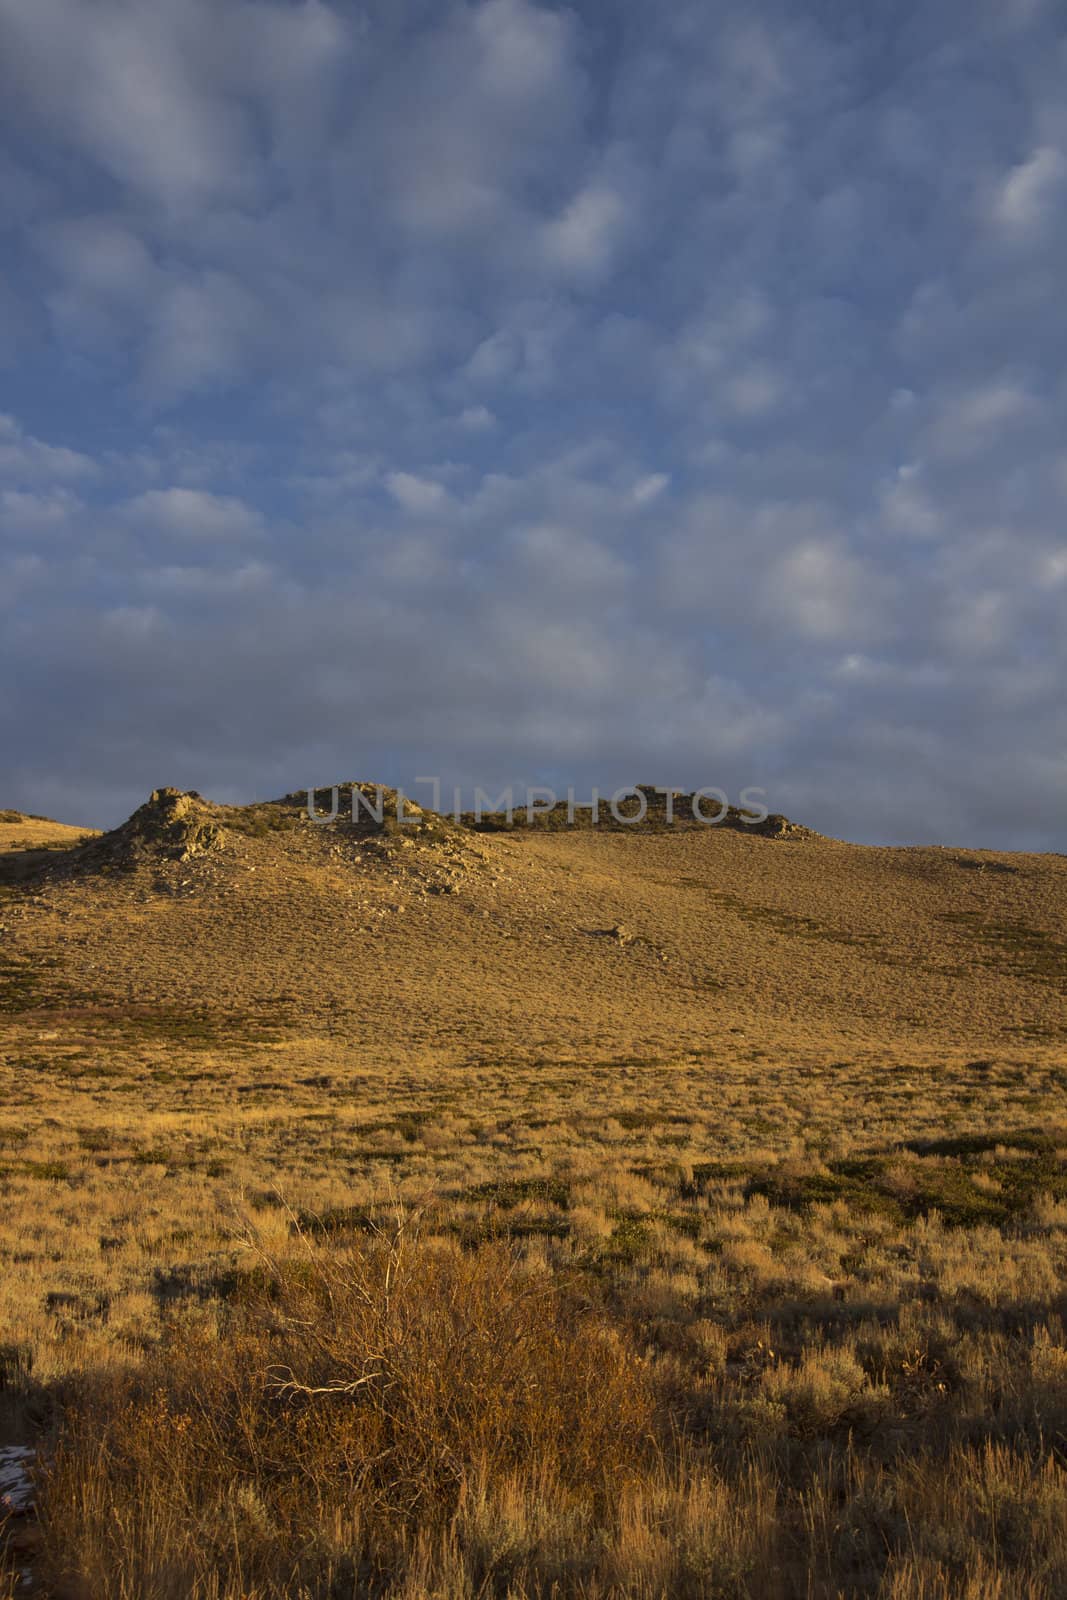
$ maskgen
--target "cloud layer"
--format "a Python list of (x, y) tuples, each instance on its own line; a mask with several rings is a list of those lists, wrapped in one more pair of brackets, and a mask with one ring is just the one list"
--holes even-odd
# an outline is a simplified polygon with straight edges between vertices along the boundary
[(351, 775), (404, 783), (425, 772), (465, 786), (528, 782), (762, 785), (773, 808), (847, 838), (1067, 849), (1067, 385), (1061, 279), (1067, 255), (1067, 33), (1061, 8), (1035, 0), (843, 11), (812, 4), (547, 5), (527, 0), (370, 0), (357, 6), (283, 0), (0, 0), (0, 739), (4, 804), (110, 824), (165, 781), (239, 799)]

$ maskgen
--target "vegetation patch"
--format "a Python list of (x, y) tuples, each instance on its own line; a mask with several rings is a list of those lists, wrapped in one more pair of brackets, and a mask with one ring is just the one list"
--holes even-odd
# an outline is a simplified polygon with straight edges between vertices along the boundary
[(46, 1181), (66, 1181), (70, 1175), (70, 1170), (67, 1162), (59, 1160), (38, 1161), (40, 1162), (29, 1161), (25, 1163), (18, 1169), (27, 1177), (34, 1179)]
[(380, 1224), (367, 1209), (357, 1206), (333, 1206), (317, 1212), (301, 1211), (290, 1223), (290, 1232), (325, 1235), (331, 1237), (347, 1234), (374, 1234), (380, 1232)]
[(728, 891), (713, 889), (707, 892), (715, 902), (726, 906), (751, 925), (773, 931), (787, 937), (833, 943), (838, 945), (871, 947), (879, 944), (878, 935), (840, 929), (811, 917), (751, 903)]
[(953, 858), (954, 864), (962, 869), (1004, 875), (1018, 875), (1019, 868), (1011, 864), (990, 859), (985, 859), (977, 857), (959, 856)]
[(47, 976), (60, 965), (55, 958), (29, 958), (13, 953), (0, 953), (0, 1013), (14, 1014), (38, 1009), (48, 1004), (49, 996)]
[(745, 1186), (745, 1196), (762, 1195), (775, 1204), (794, 1210), (841, 1201), (857, 1215), (877, 1215), (899, 1224), (938, 1213), (947, 1226), (964, 1228), (986, 1225), (1001, 1228), (1018, 1220), (1031, 1206), (1036, 1195), (1045, 1194), (1056, 1200), (1067, 1196), (1067, 1165), (1050, 1147), (1034, 1144), (1037, 1155), (1002, 1156), (990, 1164), (974, 1159), (1001, 1143), (1000, 1137), (974, 1136), (931, 1143), (950, 1147), (943, 1160), (933, 1153), (906, 1163), (886, 1155), (848, 1158), (829, 1162), (824, 1170), (811, 1172), (769, 1171), (750, 1177)]
[(975, 912), (941, 913), (941, 920), (967, 932), (978, 949), (978, 959), (987, 966), (1008, 970), (1021, 977), (1062, 988), (1067, 982), (1067, 942), (1042, 929), (1031, 927), (1019, 919), (992, 921)]
[(144, 1005), (113, 1005), (99, 997), (72, 997), (69, 1004), (57, 1010), (57, 1020), (76, 1024), (81, 1032), (91, 1037), (128, 1046), (162, 1044), (174, 1045), (190, 1051), (239, 1047), (279, 1042), (284, 1035), (285, 1022), (281, 1016), (227, 1012)]
[(512, 1208), (524, 1202), (537, 1201), (567, 1209), (570, 1202), (570, 1185), (561, 1179), (537, 1177), (533, 1178), (512, 1178), (486, 1181), (464, 1190), (464, 1199), (483, 1201), (506, 1208)]
[(292, 832), (301, 825), (301, 813), (283, 802), (264, 802), (247, 806), (228, 808), (225, 814), (225, 827), (246, 837), (261, 838)]
[[(920, 1138), (902, 1141), (902, 1147), (921, 1156), (972, 1157), (999, 1149), (1005, 1149), (1050, 1154), (1067, 1144), (1067, 1129), (1056, 1131), (1044, 1129), (1016, 1129), (994, 1133), (976, 1133), (928, 1138)], [(968, 1063), (972, 1069), (981, 1063)]]

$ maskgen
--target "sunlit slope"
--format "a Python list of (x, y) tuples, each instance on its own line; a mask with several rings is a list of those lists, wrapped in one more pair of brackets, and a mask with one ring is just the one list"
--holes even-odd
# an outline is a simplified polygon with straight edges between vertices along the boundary
[(113, 1017), (130, 1007), (229, 1030), (270, 1029), (279, 1039), (324, 1036), (351, 1049), (393, 1058), (641, 1057), (787, 1047), (819, 1059), (864, 1049), (1056, 1050), (1067, 1042), (1067, 861), (1063, 857), (860, 847), (801, 833), (773, 838), (705, 827), (527, 830), (479, 833), (426, 813), (410, 828), (315, 824), (294, 804), (231, 809), (168, 792), (119, 831), (54, 857), (31, 883), (10, 882), (2, 899), (10, 959), (29, 980), (9, 1021), (27, 1028), (56, 1015)]

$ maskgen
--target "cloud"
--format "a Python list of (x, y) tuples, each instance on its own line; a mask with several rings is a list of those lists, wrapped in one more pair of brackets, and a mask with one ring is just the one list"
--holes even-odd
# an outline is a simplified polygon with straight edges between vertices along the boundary
[[(775, 649), (774, 633), (782, 631), (798, 640), (819, 644), (881, 637), (891, 626), (892, 579), (854, 551), (826, 508), (817, 504), (749, 503), (721, 496), (706, 496), (690, 505), (684, 526), (664, 540), (661, 567), (661, 593), (665, 603), (677, 611), (698, 611), (731, 629), (748, 626), (753, 644), (762, 650)], [(733, 559), (734, 552), (743, 552), (743, 560)]]
[(20, 423), (13, 416), (0, 414), (0, 479), (15, 484), (28, 484), (52, 480), (63, 482), (89, 480), (98, 476), (99, 466), (89, 455), (61, 446), (50, 445), (25, 433)]
[(276, 574), (268, 564), (252, 561), (232, 570), (220, 571), (210, 567), (170, 565), (151, 569), (143, 575), (142, 584), (148, 590), (169, 598), (191, 598), (197, 600), (223, 602), (233, 597), (265, 592), (275, 586)]
[(1010, 233), (1029, 233), (1049, 218), (1056, 203), (1056, 197), (1067, 173), (1067, 165), (1061, 152), (1053, 146), (1046, 145), (1038, 148), (1023, 162), (1012, 168), (997, 187), (992, 204), (992, 216), (998, 226)]
[(670, 485), (670, 475), (662, 473), (652, 473), (642, 477), (636, 482), (631, 491), (631, 499), (635, 505), (641, 507), (649, 505), (660, 497)]
[(584, 535), (576, 529), (550, 524), (539, 524), (518, 531), (513, 540), (522, 573), (522, 588), (528, 594), (530, 581), (545, 589), (556, 592), (564, 604), (571, 605), (579, 595), (584, 605), (592, 599), (608, 606), (631, 575), (628, 565), (603, 544)]
[(560, 216), (545, 226), (544, 249), (549, 262), (563, 270), (585, 276), (601, 274), (610, 264), (627, 222), (627, 208), (621, 196), (611, 188), (602, 184), (593, 184), (585, 188), (570, 201)]
[(363, 40), (374, 68), (334, 160), (337, 200), (342, 206), (365, 194), (403, 234), (443, 244), (476, 235), (491, 252), (502, 244), (507, 257), (511, 227), (527, 211), (524, 184), (548, 171), (576, 132), (583, 93), (582, 75), (574, 57), (574, 25), (568, 14), (518, 0), (487, 0), (478, 6), (443, 6), (432, 24), (414, 35), (401, 23), (397, 40), (383, 27), (368, 29)]
[(931, 431), (930, 437), (932, 448), (949, 457), (969, 456), (985, 448), (1005, 430), (1017, 427), (1036, 411), (1035, 400), (1022, 385), (1012, 381), (997, 379), (962, 391), (947, 399)]
[(254, 116), (257, 112), (273, 123), (292, 115), (301, 97), (311, 91), (343, 44), (343, 27), (335, 12), (317, 2), (292, 9), (266, 0), (240, 1), (223, 11), (201, 0), (177, 6), (158, 1), (103, 0), (89, 12), (75, 0), (39, 0), (32, 8), (1, 0), (5, 42), (0, 80), (7, 96), (36, 130), (58, 137), (96, 162), (113, 180), (158, 203), (183, 209), (211, 200), (252, 201), (262, 193), (266, 175), (258, 156)]
[[(59, 130), (88, 150), (113, 178), (176, 199), (215, 189), (222, 173), (238, 174), (245, 153), (240, 115), (225, 110), (198, 79), (180, 36), (173, 9), (149, 5), (137, 11), (128, 5), (104, 3), (91, 16), (66, 0), (44, 0), (32, 9), (4, 3), (6, 91), (25, 103), (34, 122)], [(23, 86), (33, 82), (37, 92), (30, 103)]]
[(883, 485), (879, 497), (882, 522), (889, 533), (906, 537), (923, 539), (936, 537), (943, 527), (943, 519), (936, 505), (923, 488), (920, 465), (907, 462), (899, 468), (893, 479)]
[(765, 365), (752, 367), (729, 380), (724, 388), (728, 407), (740, 417), (760, 417), (774, 410), (782, 399), (784, 386), (780, 377), (771, 367)]
[(484, 405), (473, 405), (464, 408), (457, 420), (460, 427), (471, 433), (481, 433), (490, 431), (497, 426), (497, 422), (491, 410)]
[(222, 542), (245, 539), (258, 533), (262, 526), (259, 514), (236, 497), (187, 488), (174, 487), (161, 490), (149, 490), (126, 503), (121, 510), (127, 524), (151, 535), (161, 535), (178, 540)]
[(75, 495), (62, 488), (52, 488), (42, 493), (14, 490), (0, 490), (0, 526), (8, 533), (35, 535), (49, 533), (66, 526), (74, 515), (83, 508), (83, 502)]
[(100, 639), (107, 645), (115, 644), (122, 650), (128, 647), (136, 647), (154, 639), (165, 627), (163, 616), (154, 606), (123, 605), (105, 610), (100, 615), (98, 629)]
[(449, 505), (448, 491), (439, 483), (408, 472), (398, 471), (386, 475), (386, 486), (393, 499), (406, 511), (414, 515), (423, 515), (439, 513)]
[(816, 642), (875, 635), (881, 628), (875, 581), (861, 560), (850, 553), (844, 540), (831, 538), (806, 538), (785, 550), (760, 584), (760, 598), (764, 607), (785, 626)]

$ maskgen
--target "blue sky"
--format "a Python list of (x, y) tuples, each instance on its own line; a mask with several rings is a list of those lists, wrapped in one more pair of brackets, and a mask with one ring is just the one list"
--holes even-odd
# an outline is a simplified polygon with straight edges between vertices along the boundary
[(0, 804), (110, 825), (165, 782), (239, 800), (352, 776), (388, 782), (619, 784), (763, 786), (773, 809), (852, 840), (1067, 849), (1067, 315), (1067, 14), (1052, 0), (954, 0), (869, 7), (839, 0), (635, 3), (197, 0), (0, 0)]

